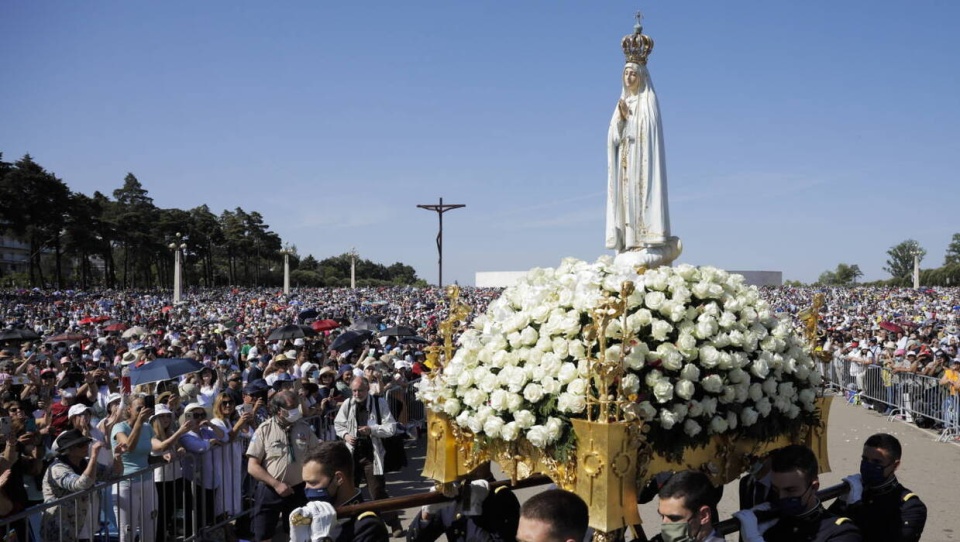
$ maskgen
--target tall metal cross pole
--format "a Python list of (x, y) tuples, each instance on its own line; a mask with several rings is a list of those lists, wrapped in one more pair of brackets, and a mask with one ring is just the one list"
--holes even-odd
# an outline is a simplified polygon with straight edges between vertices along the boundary
[(443, 287), (442, 274), (442, 267), (443, 259), (442, 254), (443, 214), (447, 211), (465, 207), (465, 204), (444, 204), (441, 196), (438, 204), (420, 204), (416, 207), (428, 210), (433, 211), (438, 213), (439, 221), (439, 230), (436, 240), (439, 258), (438, 263), (439, 270), (438, 285), (441, 289)]

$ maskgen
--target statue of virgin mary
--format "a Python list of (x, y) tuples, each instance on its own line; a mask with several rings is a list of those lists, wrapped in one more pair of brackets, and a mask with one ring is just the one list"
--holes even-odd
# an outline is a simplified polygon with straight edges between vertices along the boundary
[(630, 253), (626, 258), (635, 264), (650, 267), (668, 264), (680, 254), (679, 240), (670, 234), (665, 153), (658, 101), (646, 65), (646, 57), (652, 48), (652, 40), (641, 34), (638, 24), (635, 35), (624, 38), (623, 45), (627, 60), (622, 73), (622, 91), (609, 126), (607, 145), (608, 153), (608, 183), (605, 242), (607, 248), (616, 250), (619, 255)]

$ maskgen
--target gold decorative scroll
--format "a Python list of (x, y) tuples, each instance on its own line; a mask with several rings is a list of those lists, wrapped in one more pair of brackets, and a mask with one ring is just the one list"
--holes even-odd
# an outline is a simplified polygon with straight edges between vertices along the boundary
[(637, 458), (635, 440), (631, 436), (631, 425), (625, 422), (605, 423), (576, 419), (572, 420), (577, 439), (577, 462), (579, 467), (574, 491), (587, 503), (591, 527), (600, 532), (607, 532), (641, 523), (637, 508), (636, 481)]

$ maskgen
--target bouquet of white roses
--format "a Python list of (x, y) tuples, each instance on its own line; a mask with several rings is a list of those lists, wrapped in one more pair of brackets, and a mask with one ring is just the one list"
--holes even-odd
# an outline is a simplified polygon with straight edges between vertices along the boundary
[[(624, 367), (618, 386), (631, 402), (627, 410), (650, 426), (647, 439), (657, 451), (671, 453), (706, 442), (711, 436), (730, 433), (764, 439), (816, 421), (815, 404), (820, 376), (791, 322), (777, 318), (753, 287), (744, 286), (743, 277), (714, 268), (683, 265), (639, 272), (605, 257), (593, 264), (568, 258), (556, 269), (532, 269), (516, 286), (506, 289), (459, 339), (459, 349), (440, 374), (422, 381), (419, 395), (433, 411), (443, 412), (478, 437), (511, 441), (522, 437), (538, 448), (564, 450), (571, 444), (570, 418), (586, 418), (587, 394), (598, 395), (591, 380), (589, 359), (619, 360)], [(600, 357), (599, 342), (587, 338), (595, 310), (603, 300), (621, 295), (623, 282), (632, 281), (635, 286), (626, 299), (624, 316), (611, 320), (605, 330), (605, 352)]]

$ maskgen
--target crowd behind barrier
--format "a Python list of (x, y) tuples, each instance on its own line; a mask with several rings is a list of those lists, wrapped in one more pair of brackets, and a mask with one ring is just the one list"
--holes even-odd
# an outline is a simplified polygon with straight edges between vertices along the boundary
[[(174, 305), (159, 292), (0, 292), (0, 314), (7, 328), (0, 337), (6, 346), (0, 350), (0, 429), (4, 449), (0, 456), (0, 534), (16, 527), (21, 541), (38, 540), (43, 509), (63, 524), (63, 517), (81, 515), (83, 498), (100, 502), (98, 516), (86, 524), (108, 541), (120, 534), (121, 489), (138, 475), (113, 476), (57, 499), (44, 499), (42, 484), (56, 436), (74, 426), (118, 452), (107, 427), (98, 434), (88, 427), (97, 425), (70, 410), (80, 405), (111, 426), (122, 420), (117, 405), (139, 395), (151, 397), (183, 422), (184, 407), (201, 407), (215, 419), (221, 413), (217, 400), (237, 407), (229, 422), (246, 415), (250, 424), (232, 440), (200, 454), (179, 450), (174, 460), (149, 465), (157, 492), (155, 504), (141, 501), (138, 516), (158, 520), (161, 533), (197, 538), (222, 529), (241, 529), (252, 485), (245, 473), (244, 440), (269, 414), (259, 401), (281, 389), (296, 389), (313, 430), (322, 441), (336, 438), (331, 425), (337, 404), (350, 394), (349, 379), (360, 374), (371, 380), (371, 393), (384, 395), (401, 426), (414, 437), (423, 429), (424, 409), (415, 394), (415, 380), (436, 365), (441, 350), (438, 326), (448, 314), (442, 291), (437, 289), (369, 288), (305, 291), (289, 297), (265, 290), (207, 290), (188, 293), (185, 303)], [(827, 298), (819, 323), (821, 367), (828, 383), (856, 402), (916, 424), (941, 426), (941, 441), (957, 437), (959, 289), (856, 289), (768, 288), (761, 291), (776, 313), (794, 317), (820, 292)], [(138, 386), (124, 382), (134, 368), (154, 368), (168, 358), (194, 360), (202, 370)], [(500, 293), (497, 289), (463, 288), (461, 298), (477, 315)], [(270, 332), (292, 323), (320, 330), (316, 335), (305, 331), (271, 339)]]

